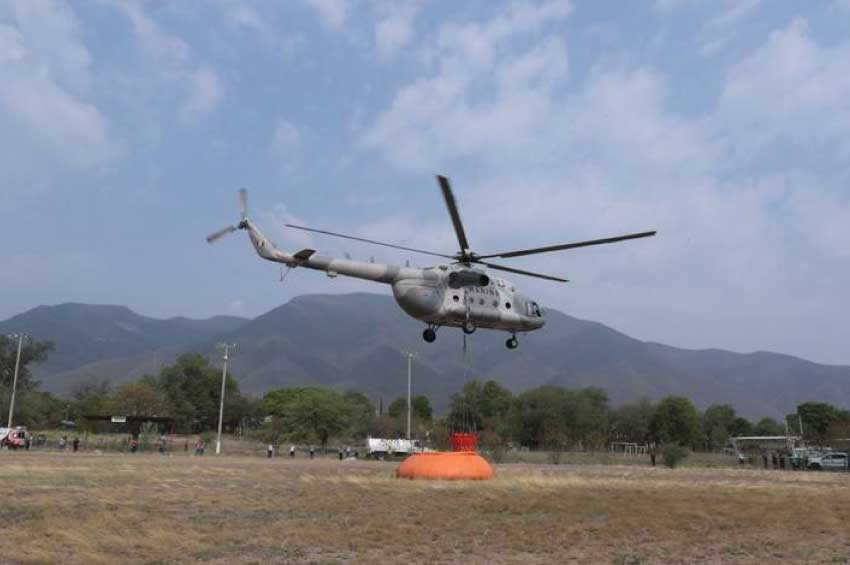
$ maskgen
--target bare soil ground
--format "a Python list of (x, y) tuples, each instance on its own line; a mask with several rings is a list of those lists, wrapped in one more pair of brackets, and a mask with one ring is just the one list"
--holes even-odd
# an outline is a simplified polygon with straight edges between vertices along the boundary
[(393, 478), (395, 463), (248, 457), (181, 456), (69, 453), (0, 453), (0, 474), (4, 492), (0, 507), (0, 563), (153, 563), (195, 561), (222, 563), (356, 562), (389, 563), (677, 563), (848, 562), (850, 550), (850, 477), (846, 474), (789, 472), (693, 467), (671, 470), (632, 465), (496, 465), (497, 479), (478, 483), (402, 481)]

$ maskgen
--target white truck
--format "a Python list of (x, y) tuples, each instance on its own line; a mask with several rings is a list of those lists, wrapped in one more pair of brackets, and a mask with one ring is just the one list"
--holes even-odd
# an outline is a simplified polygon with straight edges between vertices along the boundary
[(839, 452), (831, 452), (819, 456), (809, 457), (808, 462), (808, 468), (814, 470), (835, 470), (844, 471), (848, 470), (848, 454)]
[(371, 458), (383, 460), (384, 458), (398, 456), (405, 456), (411, 453), (424, 451), (419, 440), (396, 439), (391, 439), (375, 438), (369, 437), (367, 440), (367, 456)]

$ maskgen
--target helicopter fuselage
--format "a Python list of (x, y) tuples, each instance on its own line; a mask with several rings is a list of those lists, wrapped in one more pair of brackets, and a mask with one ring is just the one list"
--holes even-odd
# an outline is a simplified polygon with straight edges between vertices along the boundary
[(410, 316), (434, 328), (444, 326), (495, 329), (513, 333), (533, 331), (546, 325), (543, 312), (537, 303), (517, 292), (514, 284), (502, 278), (490, 277), (486, 271), (460, 263), (442, 264), (427, 268), (417, 268), (320, 256), (308, 249), (293, 253), (280, 251), (251, 224), (245, 224), (257, 253), (265, 259), (283, 264), (291, 268), (300, 267), (325, 272), (329, 277), (346, 276), (389, 284), (397, 303)]

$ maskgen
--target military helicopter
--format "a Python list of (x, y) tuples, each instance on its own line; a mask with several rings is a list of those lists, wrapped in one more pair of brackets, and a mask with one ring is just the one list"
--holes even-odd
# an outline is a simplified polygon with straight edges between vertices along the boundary
[(389, 284), (399, 306), (410, 316), (425, 323), (423, 338), (428, 343), (434, 342), (439, 327), (460, 327), (465, 334), (472, 334), (479, 328), (502, 330), (512, 334), (506, 342), (507, 349), (516, 349), (518, 345), (517, 334), (539, 329), (545, 325), (544, 312), (536, 301), (519, 293), (516, 286), (506, 279), (488, 274), (487, 269), (566, 283), (567, 279), (527, 271), (490, 262), (492, 258), (511, 258), (655, 236), (656, 230), (599, 239), (483, 255), (471, 251), (449, 181), (445, 176), (436, 176), (461, 249), (456, 254), (447, 254), (408, 247), (309, 227), (285, 224), (290, 228), (438, 257), (447, 261), (432, 267), (417, 268), (318, 256), (314, 249), (303, 249), (294, 253), (280, 251), (247, 218), (247, 192), (243, 189), (239, 191), (241, 218), (238, 224), (226, 227), (206, 237), (208, 244), (238, 230), (246, 230), (256, 251), (261, 258), (282, 264), (290, 268), (302, 267), (325, 272), (330, 277), (342, 275)]

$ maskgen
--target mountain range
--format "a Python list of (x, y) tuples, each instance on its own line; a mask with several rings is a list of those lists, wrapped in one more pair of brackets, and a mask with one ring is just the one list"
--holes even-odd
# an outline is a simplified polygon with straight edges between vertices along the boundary
[(759, 352), (744, 354), (714, 349), (690, 350), (637, 340), (602, 324), (576, 318), (548, 309), (546, 328), (520, 337), (520, 349), (510, 351), (504, 347), (505, 334), (480, 330), (468, 338), (465, 355), (461, 331), (445, 328), (439, 331), (437, 342), (428, 345), (421, 340), (422, 324), (406, 316), (389, 296), (356, 293), (344, 295), (302, 295), (254, 319), (222, 316), (199, 320), (184, 318), (155, 319), (137, 314), (126, 307), (70, 303), (53, 306), (40, 306), (0, 322), (0, 332), (26, 331), (35, 337), (53, 341), (56, 347), (47, 361), (31, 368), (45, 389), (64, 395), (86, 381), (108, 379), (115, 384), (153, 373), (185, 351), (197, 351), (218, 362), (217, 342), (233, 342), (238, 346), (230, 365), (243, 390), (258, 394), (276, 388), (308, 384), (361, 391), (387, 402), (406, 393), (407, 352), (417, 352), (414, 364), (414, 393), (428, 395), (438, 410), (445, 409), (452, 394), (471, 378), (494, 379), (516, 392), (547, 383), (567, 387), (599, 386), (607, 391), (614, 405), (644, 397), (654, 400), (673, 393), (690, 397), (700, 409), (715, 403), (730, 403), (746, 418), (780, 417), (807, 400), (820, 400), (843, 406), (850, 405), (850, 366), (826, 366), (779, 353)]

